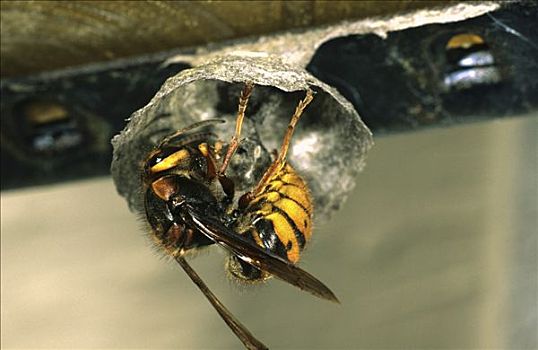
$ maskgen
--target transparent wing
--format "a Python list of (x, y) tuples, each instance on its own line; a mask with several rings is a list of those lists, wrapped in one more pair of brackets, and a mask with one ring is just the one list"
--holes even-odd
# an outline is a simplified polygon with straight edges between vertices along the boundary
[(188, 220), (190, 224), (216, 243), (244, 261), (264, 271), (268, 272), (276, 277), (318, 297), (339, 303), (338, 299), (331, 290), (320, 281), (310, 274), (275, 254), (260, 247), (241, 236), (225, 226), (216, 220), (207, 217), (194, 208), (190, 207), (187, 209), (189, 214), (184, 219)]
[(253, 336), (250, 332), (220, 301), (209, 289), (195, 271), (194, 271), (183, 257), (176, 257), (176, 260), (195, 284), (197, 285), (204, 295), (213, 306), (222, 318), (247, 349), (252, 350), (267, 350), (268, 348), (260, 341)]

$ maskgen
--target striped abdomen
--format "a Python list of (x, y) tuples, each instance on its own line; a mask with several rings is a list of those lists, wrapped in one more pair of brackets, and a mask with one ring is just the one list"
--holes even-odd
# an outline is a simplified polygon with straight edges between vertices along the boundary
[(306, 243), (310, 240), (312, 231), (312, 220), (313, 208), (309, 191), (305, 183), (302, 179), (288, 163), (270, 179), (260, 194), (253, 198), (243, 212), (245, 217), (248, 221), (248, 229), (240, 233), (249, 235), (259, 245), (271, 251), (293, 263), (297, 263)]

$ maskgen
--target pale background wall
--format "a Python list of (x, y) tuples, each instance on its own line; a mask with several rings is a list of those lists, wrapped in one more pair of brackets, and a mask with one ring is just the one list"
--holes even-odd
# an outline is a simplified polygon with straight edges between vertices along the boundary
[[(537, 151), (538, 119), (534, 116), (523, 118), (377, 138), (364, 172), (358, 177), (358, 185), (345, 207), (331, 222), (317, 227), (314, 240), (301, 265), (330, 286), (343, 302), (338, 306), (316, 299), (276, 280), (247, 292), (231, 285), (222, 273), (223, 254), (215, 247), (192, 263), (216, 294), (257, 336), (272, 348), (332, 349), (337, 348), (538, 348), (535, 330), (537, 326)], [(57, 186), (1, 193), (1, 348), (240, 348), (240, 344), (179, 268), (157, 257), (140, 230), (141, 225), (115, 192), (111, 179), (105, 178)]]

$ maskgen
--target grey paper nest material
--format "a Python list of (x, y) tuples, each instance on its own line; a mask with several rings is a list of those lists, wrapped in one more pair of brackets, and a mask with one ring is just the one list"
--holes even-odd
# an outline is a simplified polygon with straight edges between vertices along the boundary
[(356, 175), (363, 166), (366, 154), (372, 143), (371, 133), (363, 123), (351, 105), (335, 90), (313, 77), (303, 69), (286, 66), (278, 58), (230, 57), (216, 59), (205, 65), (184, 71), (168, 79), (148, 105), (133, 114), (126, 128), (113, 139), (114, 155), (112, 166), (112, 174), (119, 193), (126, 198), (131, 209), (140, 212), (144, 210), (141, 176), (142, 165), (147, 155), (164, 136), (202, 120), (218, 118), (227, 122), (207, 127), (227, 143), (234, 131), (238, 98), (244, 82), (251, 81), (256, 84), (247, 109), (242, 135), (243, 143), (232, 160), (228, 174), (236, 183), (236, 189), (240, 192), (248, 190), (259, 178), (269, 163), (272, 151), (279, 148), (288, 123), (298, 102), (309, 88), (316, 92), (314, 100), (306, 110), (297, 126), (287, 159), (307, 181), (315, 199), (317, 221), (325, 219), (341, 205), (353, 187)]

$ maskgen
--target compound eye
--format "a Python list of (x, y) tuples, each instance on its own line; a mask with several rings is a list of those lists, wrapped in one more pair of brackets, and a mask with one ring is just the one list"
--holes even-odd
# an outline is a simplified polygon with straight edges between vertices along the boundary
[(149, 165), (150, 172), (155, 173), (164, 171), (175, 167), (189, 159), (190, 155), (186, 149), (181, 149), (171, 153), (165, 152), (161, 152), (150, 158)]

